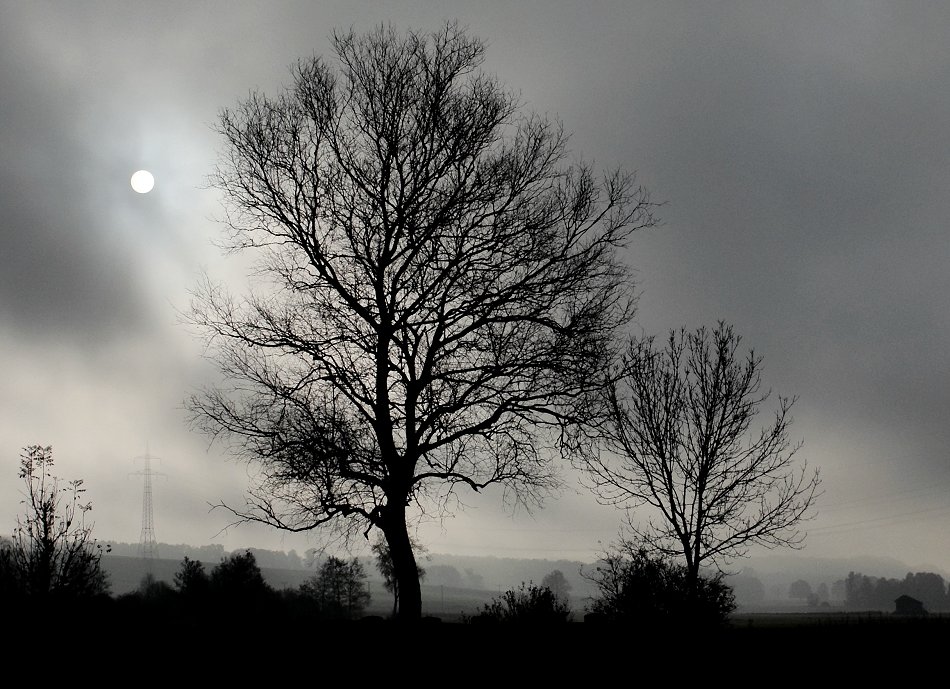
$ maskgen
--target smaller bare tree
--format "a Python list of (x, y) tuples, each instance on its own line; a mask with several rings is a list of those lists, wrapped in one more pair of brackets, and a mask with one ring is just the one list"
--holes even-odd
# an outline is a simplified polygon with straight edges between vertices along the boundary
[(82, 503), (84, 491), (82, 479), (68, 481), (65, 486), (52, 472), (54, 464), (51, 447), (34, 445), (26, 448), (21, 456), (19, 478), (24, 481), (26, 490), (24, 495), (25, 515), (18, 518), (11, 543), (0, 554), (0, 568), (8, 586), (15, 592), (35, 600), (45, 599), (54, 596), (58, 598), (74, 598), (109, 593), (108, 580), (100, 565), (103, 547), (92, 538), (92, 524), (86, 522), (86, 515), (92, 509), (91, 502)]
[[(697, 583), (702, 565), (721, 567), (722, 562), (745, 555), (750, 545), (799, 548), (805, 537), (797, 525), (808, 517), (818, 494), (819, 472), (796, 466), (795, 455), (802, 445), (789, 441), (790, 411), (795, 399), (780, 397), (773, 421), (755, 433), (750, 427), (770, 393), (761, 389), (761, 358), (750, 352), (744, 356), (739, 352), (740, 338), (729, 325), (720, 322), (712, 332), (701, 326), (696, 332), (671, 331), (665, 349), (656, 349), (653, 337), (631, 342), (619, 368), (605, 386), (604, 436), (609, 453), (589, 453), (583, 466), (600, 501), (627, 507), (627, 522), (637, 542), (662, 555), (684, 557), (690, 582)], [(634, 523), (630, 509), (645, 506), (654, 509), (645, 526)]]
[(360, 617), (372, 598), (366, 588), (367, 575), (361, 562), (355, 558), (347, 560), (331, 556), (322, 564), (318, 573), (300, 585), (299, 591), (318, 604), (323, 617), (333, 619), (354, 619)]
[(569, 603), (569, 594), (573, 587), (560, 569), (556, 569), (542, 578), (541, 586), (550, 589), (558, 599), (566, 603)]

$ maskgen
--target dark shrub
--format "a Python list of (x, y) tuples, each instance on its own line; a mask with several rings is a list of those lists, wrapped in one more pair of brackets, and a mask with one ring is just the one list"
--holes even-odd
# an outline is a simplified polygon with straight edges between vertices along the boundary
[(719, 625), (725, 622), (736, 606), (732, 589), (723, 580), (721, 575), (710, 577), (699, 576), (698, 580), (691, 584), (686, 567), (649, 554), (646, 550), (628, 548), (607, 555), (588, 578), (597, 585), (600, 595), (592, 601), (588, 609), (600, 621), (634, 623), (642, 625), (685, 624)]
[(546, 624), (571, 622), (572, 614), (568, 604), (557, 597), (549, 587), (522, 583), (518, 590), (508, 590), (499, 598), (494, 599), (488, 604), (471, 621), (476, 623), (495, 622), (536, 623)]

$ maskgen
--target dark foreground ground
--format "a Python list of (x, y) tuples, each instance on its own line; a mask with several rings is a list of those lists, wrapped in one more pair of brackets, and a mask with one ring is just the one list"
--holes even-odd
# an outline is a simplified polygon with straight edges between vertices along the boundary
[(345, 682), (349, 685), (389, 684), (392, 677), (427, 686), (512, 686), (613, 684), (657, 686), (659, 676), (715, 685), (746, 683), (753, 678), (784, 686), (787, 682), (811, 682), (817, 677), (852, 682), (899, 674), (903, 682), (946, 677), (946, 659), (950, 646), (950, 616), (900, 617), (883, 613), (739, 615), (722, 628), (622, 625), (582, 622), (546, 626), (452, 622), (430, 618), (410, 625), (379, 618), (334, 623), (285, 618), (233, 608), (209, 610), (199, 615), (149, 608), (133, 609), (110, 605), (69, 610), (4, 609), (4, 661), (42, 669), (44, 680), (87, 678), (90, 672), (111, 678), (107, 685), (147, 678), (146, 686), (168, 683), (274, 687)]

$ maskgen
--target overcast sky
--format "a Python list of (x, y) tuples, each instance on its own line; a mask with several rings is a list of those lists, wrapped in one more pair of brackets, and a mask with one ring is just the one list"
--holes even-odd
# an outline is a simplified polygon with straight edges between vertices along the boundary
[[(534, 1), (504, 2), (0, 2), (0, 532), (10, 532), (19, 509), (19, 451), (30, 444), (52, 445), (59, 475), (85, 478), (99, 539), (136, 542), (141, 532), (143, 453), (155, 454), (154, 521), (158, 541), (305, 550), (320, 541), (247, 526), (220, 532), (229, 519), (207, 503), (241, 499), (247, 471), (186, 427), (182, 401), (214, 372), (178, 316), (203, 267), (220, 276), (236, 271), (212, 243), (221, 235), (219, 195), (205, 184), (222, 143), (212, 129), (218, 113), (255, 89), (276, 94), (296, 58), (329, 53), (327, 36), (335, 28), (371, 29), (380, 22), (425, 30), (455, 18), (489, 44), (486, 66), (532, 110), (559, 116), (572, 135), (572, 151), (605, 167), (633, 170), (659, 202), (663, 227), (636, 235), (628, 254), (641, 290), (636, 330), (647, 334), (729, 320), (764, 360), (764, 382), (777, 393), (798, 396), (792, 434), (805, 442), (799, 456), (821, 470), (824, 489), (803, 555), (892, 555), (911, 565), (950, 569), (950, 386), (948, 289), (950, 281), (950, 6), (941, 3)], [(432, 553), (591, 559), (616, 536), (622, 515), (577, 489), (532, 515), (506, 515), (495, 492), (482, 497), (467, 512), (421, 533)], [(152, 193), (135, 194), (128, 180), (141, 167), (156, 175)]]

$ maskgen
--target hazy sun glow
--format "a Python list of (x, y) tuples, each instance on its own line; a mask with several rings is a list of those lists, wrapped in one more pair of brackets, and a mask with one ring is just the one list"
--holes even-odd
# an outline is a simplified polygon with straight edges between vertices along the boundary
[(131, 185), (134, 191), (142, 194), (147, 193), (154, 187), (154, 178), (152, 174), (145, 170), (139, 170), (132, 175), (131, 180)]

